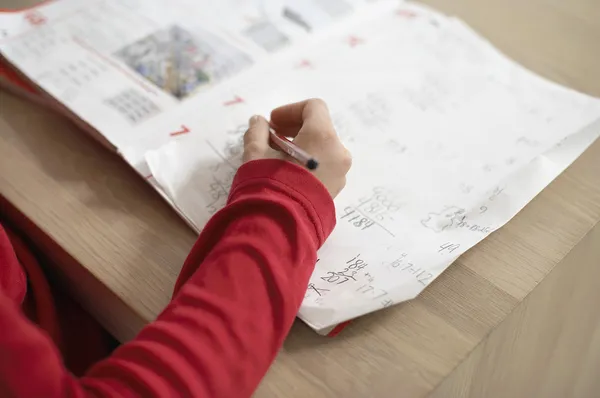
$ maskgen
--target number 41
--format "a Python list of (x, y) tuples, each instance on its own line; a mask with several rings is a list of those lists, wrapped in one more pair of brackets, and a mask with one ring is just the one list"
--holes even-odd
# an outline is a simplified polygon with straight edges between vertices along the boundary
[(445, 242), (447, 243), (442, 244), (439, 249), (438, 252), (441, 253), (445, 251), (446, 251), (449, 253), (451, 253), (456, 250), (460, 247), (460, 244), (454, 244), (450, 242)]

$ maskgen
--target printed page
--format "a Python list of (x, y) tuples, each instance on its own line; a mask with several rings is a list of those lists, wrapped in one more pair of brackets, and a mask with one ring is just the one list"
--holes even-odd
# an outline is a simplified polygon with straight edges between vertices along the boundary
[(299, 26), (310, 32), (331, 24), (337, 20), (352, 13), (355, 9), (364, 2), (361, 0), (284, 0), (284, 15)]
[[(146, 151), (164, 144), (188, 132), (185, 125), (170, 117), (170, 113), (183, 106), (201, 110), (202, 97), (214, 87), (278, 53), (305, 39), (328, 25), (306, 29), (288, 17), (283, 0), (173, 0), (95, 0), (84, 2), (77, 0), (56, 0), (22, 12), (0, 13), (0, 54), (30, 79), (107, 139), (121, 153), (137, 172), (166, 198), (150, 171), (144, 157)], [(352, 1), (352, 13), (369, 2)], [(164, 129), (156, 128), (157, 120), (171, 120)], [(320, 6), (315, 3), (301, 11), (313, 14), (312, 8)], [(182, 217), (187, 218), (169, 201)]]
[(250, 68), (271, 54), (289, 47), (309, 34), (284, 16), (282, 0), (223, 0), (217, 1), (165, 0), (95, 0), (84, 2), (73, 0), (56, 0), (27, 11), (12, 13), (0, 13), (0, 51), (2, 56), (43, 89), (104, 135), (117, 148), (135, 145), (149, 149), (148, 140), (161, 142), (178, 131), (149, 133), (144, 127), (151, 126), (153, 120), (202, 95), (216, 85)]
[[(170, 114), (181, 107), (202, 112), (202, 98), (223, 82), (269, 60), (279, 53), (293, 51), (293, 47), (326, 29), (368, 7), (370, 2), (361, 0), (344, 0), (344, 13), (334, 13), (333, 2), (308, 2), (300, 8), (281, 0), (95, 0), (84, 2), (77, 0), (56, 0), (22, 12), (0, 14), (0, 54), (36, 84), (106, 138), (138, 173), (163, 195), (145, 162), (144, 153), (189, 132), (186, 126)], [(333, 16), (328, 22), (308, 27), (300, 25), (297, 19), (309, 21), (325, 9)], [(165, 124), (166, 130), (154, 127)], [(228, 101), (236, 104), (237, 97)]]
[(233, 176), (241, 163), (241, 141), (250, 115), (257, 113), (267, 116), (275, 106), (317, 96), (327, 100), (339, 135), (354, 157), (346, 188), (336, 199), (337, 227), (321, 250), (299, 317), (318, 330), (415, 297), (459, 256), (509, 220), (597, 137), (600, 101), (542, 79), (509, 60), (459, 22), (412, 4), (391, 12), (387, 9), (331, 32), (313, 48), (309, 45), (225, 83), (202, 103), (204, 115), (182, 108), (176, 117), (190, 131), (145, 157), (156, 180), (199, 231), (210, 217), (225, 205)]
[(236, 110), (237, 105), (245, 102), (245, 98), (230, 88), (236, 86), (235, 81), (244, 81), (246, 85), (250, 84), (258, 91), (263, 84), (272, 85), (270, 80), (279, 78), (284, 68), (291, 70), (309, 70), (313, 67), (306, 54), (316, 54), (320, 47), (320, 41), (335, 34), (346, 31), (366, 18), (386, 12), (394, 12), (398, 5), (398, 1), (379, 1), (371, 4), (367, 3), (357, 7), (355, 11), (361, 10), (361, 12), (340, 20), (334, 24), (326, 27), (314, 34), (307, 35), (293, 44), (275, 53), (271, 54), (261, 62), (220, 84), (214, 86), (201, 95), (196, 95), (180, 103), (177, 107), (152, 119), (150, 123), (145, 123), (136, 130), (135, 136), (130, 136), (130, 140), (122, 144), (119, 149), (126, 160), (137, 168), (144, 171), (143, 175), (150, 176), (150, 172), (148, 168), (144, 157), (146, 152), (150, 149), (156, 148), (171, 141), (180, 139), (191, 132), (187, 122), (190, 116), (203, 112), (208, 112), (209, 107), (213, 105), (215, 101), (223, 101), (218, 105)]

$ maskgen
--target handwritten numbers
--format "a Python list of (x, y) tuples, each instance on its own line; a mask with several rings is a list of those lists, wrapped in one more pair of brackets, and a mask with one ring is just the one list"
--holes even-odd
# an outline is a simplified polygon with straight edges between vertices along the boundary
[(383, 298), (387, 296), (388, 292), (382, 289), (377, 288), (369, 284), (365, 284), (356, 289), (356, 292), (372, 300), (378, 300)]
[(489, 198), (490, 201), (493, 201), (503, 192), (504, 188), (496, 187), (492, 193)]
[(370, 220), (369, 218), (365, 217), (360, 213), (351, 207), (346, 207), (344, 210), (344, 214), (340, 219), (346, 219), (347, 222), (352, 224), (353, 226), (362, 230), (365, 230), (374, 225), (374, 221)]
[(382, 307), (385, 308), (392, 306), (395, 303), (390, 299), (386, 299), (381, 302)]
[(415, 267), (413, 263), (409, 263), (404, 267), (401, 270), (409, 273), (415, 276), (415, 279), (421, 284), (425, 286), (426, 286), (427, 282), (431, 280), (433, 276), (430, 272), (421, 268), (417, 267)]
[(331, 283), (337, 282), (339, 280), (339, 276), (337, 276), (335, 272), (329, 271), (328, 271), (326, 276), (323, 276), (320, 278), (326, 282)]
[[(212, 181), (209, 186), (208, 194), (212, 200), (206, 207), (207, 211), (211, 215), (215, 213), (226, 204), (226, 201), (229, 194), (229, 190), (236, 172), (235, 169), (226, 168), (222, 170), (218, 166), (212, 177)], [(216, 175), (217, 171), (219, 172), (220, 176)]]
[(225, 200), (228, 195), (228, 191), (219, 180), (214, 179), (212, 183), (209, 186), (209, 191), (208, 193), (212, 200), (212, 202), (207, 205), (206, 208), (209, 214), (213, 216), (221, 206), (219, 202)]
[(364, 294), (369, 293), (375, 290), (375, 289), (373, 286), (369, 285), (363, 285), (357, 289), (355, 290), (358, 292)]
[(368, 228), (375, 224), (374, 223), (374, 222), (369, 220), (368, 218), (362, 218), (359, 220), (354, 222), (353, 224), (355, 227), (360, 228), (363, 230)]
[(418, 275), (417, 276), (417, 281), (422, 284), (422, 285), (427, 286), (429, 282), (431, 282), (433, 278), (433, 274), (429, 273), (422, 273)]
[(460, 217), (465, 213), (465, 209), (460, 208), (455, 206), (447, 206), (440, 212), (432, 212), (428, 213), (427, 218), (421, 220), (421, 224), (425, 227), (430, 229), (437, 233), (439, 233), (455, 226)]
[(425, 285), (431, 280), (433, 275), (425, 269), (417, 266), (411, 261), (409, 259), (407, 253), (402, 253), (399, 257), (389, 264), (389, 266), (398, 272), (404, 273), (408, 273), (412, 274), (419, 283)]
[[(437, 233), (441, 233), (448, 230), (467, 229), (474, 232), (489, 233), (493, 230), (492, 227), (478, 224), (467, 217), (466, 210), (464, 209), (453, 206), (448, 206), (440, 212), (432, 212), (428, 213), (427, 218), (421, 219), (421, 224), (425, 227), (430, 229)], [(483, 214), (488, 210), (488, 206), (481, 206), (479, 209), (479, 214)]]
[(231, 158), (237, 158), (237, 157), (242, 155), (243, 153), (243, 146), (244, 145), (239, 143), (238, 140), (230, 141), (229, 141), (225, 144), (224, 149), (224, 153), (226, 157)]
[(406, 259), (407, 255), (407, 253), (402, 253), (402, 255), (391, 263), (390, 266), (393, 268), (397, 268), (404, 264), (404, 260)]
[(228, 135), (237, 136), (235, 137), (243, 136), (248, 128), (249, 127), (245, 124), (240, 124), (234, 128), (227, 131), (226, 134)]
[(395, 200), (395, 195), (383, 187), (375, 187), (368, 196), (360, 198), (356, 205), (344, 208), (344, 213), (341, 218), (356, 227), (365, 230), (375, 225), (379, 227), (392, 236), (395, 235), (389, 230), (385, 228), (385, 221), (393, 221), (392, 214), (398, 211), (404, 204)]
[(349, 275), (345, 274), (342, 272), (338, 272), (328, 271), (326, 276), (321, 277), (322, 280), (329, 283), (334, 283), (338, 285), (342, 284), (346, 282), (351, 279), (356, 282), (356, 280), (353, 275)]
[(439, 247), (438, 253), (452, 253), (456, 250), (460, 248), (460, 244), (454, 244), (450, 242), (446, 242)]
[(310, 283), (308, 286), (307, 293), (307, 297), (309, 292), (314, 292), (320, 297), (330, 291), (329, 289), (320, 288), (316, 287), (314, 283)]
[(374, 193), (373, 199), (377, 201), (385, 208), (387, 212), (393, 213), (398, 211), (403, 205), (403, 203), (397, 201), (394, 195), (383, 187), (378, 186), (373, 188), (373, 195)]
[(320, 279), (328, 283), (338, 285), (343, 284), (349, 281), (356, 281), (356, 279), (358, 272), (367, 267), (368, 263), (361, 258), (359, 253), (356, 256), (349, 260), (345, 262), (345, 265), (343, 269), (339, 271), (328, 271), (325, 275), (320, 277)]
[(360, 254), (357, 255), (357, 256), (350, 260), (346, 262), (347, 266), (346, 268), (349, 270), (355, 271), (359, 271), (366, 267), (368, 265), (366, 262), (359, 258)]

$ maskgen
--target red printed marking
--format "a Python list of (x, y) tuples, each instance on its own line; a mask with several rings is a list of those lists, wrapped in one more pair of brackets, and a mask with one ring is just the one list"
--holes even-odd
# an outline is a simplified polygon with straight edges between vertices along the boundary
[(297, 66), (299, 68), (313, 68), (313, 64), (308, 60), (306, 59), (302, 59)]
[(25, 13), (24, 17), (30, 25), (37, 26), (45, 24), (47, 20), (40, 12), (36, 11), (29, 11)]
[[(38, 4), (30, 7), (25, 7), (17, 9), (10, 9), (0, 8), (0, 13), (17, 13), (29, 10), (40, 8), (47, 4), (54, 2), (58, 0), (45, 0)], [(65, 13), (52, 19), (52, 23), (56, 23), (62, 21), (71, 17), (81, 12), (87, 11), (90, 5), (91, 0), (88, 0), (85, 5), (85, 7), (80, 8), (74, 11), (69, 13)], [(0, 37), (0, 42), (16, 39), (38, 31), (34, 29), (28, 29), (21, 32), (10, 36), (10, 37)], [(96, 3), (101, 2), (105, 0), (95, 0)]]
[(243, 98), (239, 97), (240, 96), (235, 96), (235, 98), (229, 101), (224, 102), (223, 105), (226, 106), (231, 106), (236, 104), (243, 103), (244, 102)]
[(350, 46), (351, 47), (356, 47), (356, 46), (364, 43), (364, 40), (358, 37), (354, 36), (350, 36), (348, 39), (348, 43)]
[(400, 9), (396, 11), (396, 15), (403, 18), (410, 19), (411, 19), (417, 16), (418, 15), (414, 12), (409, 10), (404, 9)]
[(153, 178), (153, 175), (151, 174), (148, 175), (144, 177), (145, 180), (149, 180), (149, 179)]
[(338, 335), (350, 322), (351, 321), (346, 321), (335, 326), (327, 336), (328, 337), (334, 337)]
[(170, 136), (176, 136), (184, 134), (191, 132), (190, 131), (188, 127), (184, 125), (181, 125), (181, 129), (177, 131), (173, 132), (170, 133)]

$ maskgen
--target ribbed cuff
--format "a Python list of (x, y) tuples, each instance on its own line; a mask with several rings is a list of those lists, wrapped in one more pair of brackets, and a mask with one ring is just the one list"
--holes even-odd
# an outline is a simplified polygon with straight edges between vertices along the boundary
[(236, 194), (244, 187), (249, 185), (260, 184), (274, 185), (287, 195), (301, 204), (318, 228), (319, 238), (321, 245), (331, 233), (336, 223), (334, 203), (330, 194), (322, 183), (307, 169), (288, 161), (277, 159), (262, 159), (248, 162), (241, 166), (238, 170), (231, 187), (229, 201), (235, 200)]

